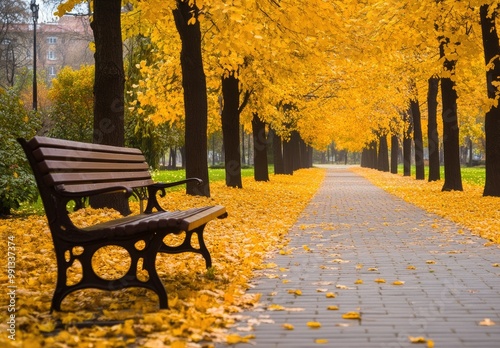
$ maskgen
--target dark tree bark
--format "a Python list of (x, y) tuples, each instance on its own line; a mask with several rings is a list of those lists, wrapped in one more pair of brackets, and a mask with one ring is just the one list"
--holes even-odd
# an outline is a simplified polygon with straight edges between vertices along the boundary
[(407, 127), (404, 133), (403, 140), (403, 176), (411, 176), (411, 148), (412, 140), (411, 136), (413, 127), (413, 123), (411, 117), (411, 110), (407, 110), (409, 111), (403, 115), (404, 120)]
[[(444, 163), (444, 184), (442, 190), (447, 191), (456, 190), (463, 191), (460, 166), (459, 139), (459, 131), (457, 113), (457, 94), (455, 88), (455, 83), (451, 77), (441, 77), (441, 83), (442, 105), (443, 135)], [(444, 59), (444, 69), (453, 76), (455, 68), (456, 61)], [(442, 38), (440, 46), (440, 53), (441, 57), (445, 56), (444, 52), (445, 46), (450, 41)]]
[[(485, 114), (486, 156), (486, 176), (485, 185), (483, 193), (484, 196), (500, 196), (500, 109), (498, 105), (493, 107)], [(486, 65), (494, 63), (493, 67), (486, 72), (488, 98), (494, 99), (498, 88), (494, 84), (500, 80), (500, 58), (499, 60), (500, 49), (498, 33), (496, 27), (497, 7), (490, 18), (488, 16), (489, 5), (482, 5), (480, 9), (480, 13), (484, 52)]]
[(290, 138), (284, 141), (283, 142), (283, 158), (284, 170), (284, 174), (291, 175), (293, 175), (294, 167), (294, 151), (293, 140), (294, 140), (292, 136), (290, 136)]
[(398, 173), (398, 167), (399, 147), (399, 141), (397, 136), (392, 134), (391, 139), (391, 173), (396, 174)]
[[(95, 50), (94, 115), (94, 127), (93, 142), (97, 144), (124, 146), (124, 85), (125, 81), (124, 74), (121, 29), (121, 0), (95, 0), (94, 5), (94, 14), (91, 26), (94, 34)], [(130, 214), (127, 197), (123, 194), (109, 194), (90, 198), (91, 207), (100, 208), (106, 207), (115, 209), (124, 215)]]
[(388, 148), (387, 135), (385, 134), (379, 137), (379, 147), (377, 163), (377, 169), (381, 171), (388, 172), (389, 170), (389, 155)]
[(267, 140), (266, 133), (265, 124), (259, 117), (257, 113), (253, 113), (252, 126), (253, 141), (254, 153), (254, 177), (255, 181), (269, 181), (268, 165), (267, 156)]
[(377, 169), (377, 145), (375, 141), (373, 141), (363, 149), (362, 153), (361, 162), (361, 166), (364, 167), (373, 169)]
[(241, 167), (240, 144), (240, 140), (239, 133), (240, 129), (239, 114), (239, 80), (232, 75), (222, 78), (223, 107), (222, 112), (222, 126), (223, 140), (225, 152), (225, 167), (226, 185), (229, 187), (235, 187), (242, 188)]
[(427, 98), (428, 104), (428, 127), (427, 131), (428, 139), (429, 163), (429, 176), (428, 178), (429, 182), (440, 180), (440, 169), (439, 146), (439, 138), (437, 124), (437, 109), (438, 103), (437, 99), (439, 86), (439, 78), (433, 76), (428, 81), (428, 94)]
[(199, 186), (194, 183), (187, 183), (186, 194), (205, 196), (210, 197), (209, 177), (208, 172), (207, 116), (208, 112), (207, 99), (206, 77), (204, 72), (201, 49), (201, 34), (199, 21), (188, 25), (188, 20), (194, 16), (198, 20), (199, 10), (196, 5), (190, 6), (188, 1), (176, 0), (176, 7), (173, 11), (174, 20), (182, 43), (180, 58), (182, 73), (182, 82), (184, 93), (185, 121), (185, 157), (186, 177), (196, 177), (203, 180), (203, 185)]
[(415, 150), (414, 157), (415, 155), (416, 177), (417, 180), (425, 180), (425, 175), (423, 147), (423, 139), (421, 123), (421, 116), (419, 104), (418, 100), (412, 99), (410, 102), (412, 115), (413, 125), (413, 135)]
[(309, 150), (308, 146), (299, 134), (299, 139), (300, 163), (300, 168), (308, 168), (309, 166), (308, 161), (309, 163)]
[(291, 136), (290, 142), (292, 155), (291, 160), (291, 165), (292, 171), (295, 171), (301, 168), (302, 159), (301, 158), (301, 138), (298, 132), (296, 131), (292, 131)]
[(270, 128), (269, 135), (269, 136), (272, 140), (273, 150), (273, 157), (274, 173), (277, 174), (285, 174), (284, 164), (282, 139), (278, 136), (272, 128)]

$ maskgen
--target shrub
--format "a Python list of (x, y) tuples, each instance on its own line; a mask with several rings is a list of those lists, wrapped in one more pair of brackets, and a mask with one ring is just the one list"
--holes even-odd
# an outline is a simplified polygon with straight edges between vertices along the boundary
[(40, 126), (39, 118), (36, 112), (28, 113), (23, 106), (15, 89), (4, 90), (0, 88), (0, 156), (1, 160), (0, 165), (0, 215), (10, 214), (11, 210), (19, 207), (20, 203), (24, 201), (35, 200), (38, 195), (33, 176), (23, 151), (16, 139), (22, 137), (28, 139), (35, 135), (36, 131)]

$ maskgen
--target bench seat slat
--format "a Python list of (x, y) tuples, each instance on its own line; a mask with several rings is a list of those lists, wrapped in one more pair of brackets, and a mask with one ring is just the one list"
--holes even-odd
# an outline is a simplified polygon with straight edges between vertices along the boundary
[(101, 152), (78, 150), (54, 148), (39, 148), (33, 151), (33, 155), (37, 161), (40, 161), (49, 159), (54, 160), (79, 161), (86, 160), (91, 161), (122, 162), (144, 162), (144, 156), (140, 154), (136, 154), (105, 152)]
[(145, 231), (165, 228), (174, 229), (178, 231), (190, 231), (212, 220), (222, 216), (226, 213), (225, 207), (218, 205), (217, 206), (197, 208), (192, 208), (187, 210), (179, 211), (158, 212), (151, 214), (141, 214), (117, 219), (88, 227), (82, 229), (82, 231), (88, 232), (88, 238), (93, 238), (91, 231), (99, 231), (99, 233), (110, 234), (117, 232), (124, 235), (128, 235), (145, 232)]
[(111, 171), (109, 170), (117, 171), (121, 170), (125, 171), (148, 170), (149, 168), (146, 162), (138, 163), (132, 163), (122, 164), (118, 163), (98, 162), (91, 162), (69, 161), (52, 160), (48, 160), (39, 163), (39, 167), (44, 174), (50, 171), (67, 171), (71, 172), (88, 171)]

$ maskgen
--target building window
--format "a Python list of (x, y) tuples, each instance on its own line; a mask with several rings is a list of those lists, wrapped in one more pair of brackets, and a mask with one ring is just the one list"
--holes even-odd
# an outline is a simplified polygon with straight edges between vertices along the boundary
[(48, 69), (48, 74), (51, 78), (52, 77), (56, 76), (56, 67), (54, 66), (49, 66)]
[(48, 53), (47, 57), (48, 57), (49, 60), (56, 60), (56, 56), (54, 51), (49, 50)]
[(57, 38), (55, 37), (48, 37), (47, 40), (48, 43), (51, 44), (56, 44), (57, 42)]

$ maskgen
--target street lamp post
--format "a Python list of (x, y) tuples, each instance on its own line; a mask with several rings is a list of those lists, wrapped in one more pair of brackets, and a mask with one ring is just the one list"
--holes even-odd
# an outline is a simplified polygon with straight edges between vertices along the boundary
[(30, 8), (32, 12), (33, 26), (33, 110), (37, 111), (37, 74), (36, 69), (37, 65), (37, 61), (36, 38), (36, 32), (38, 17), (39, 5), (36, 4), (36, 0), (31, 0)]

